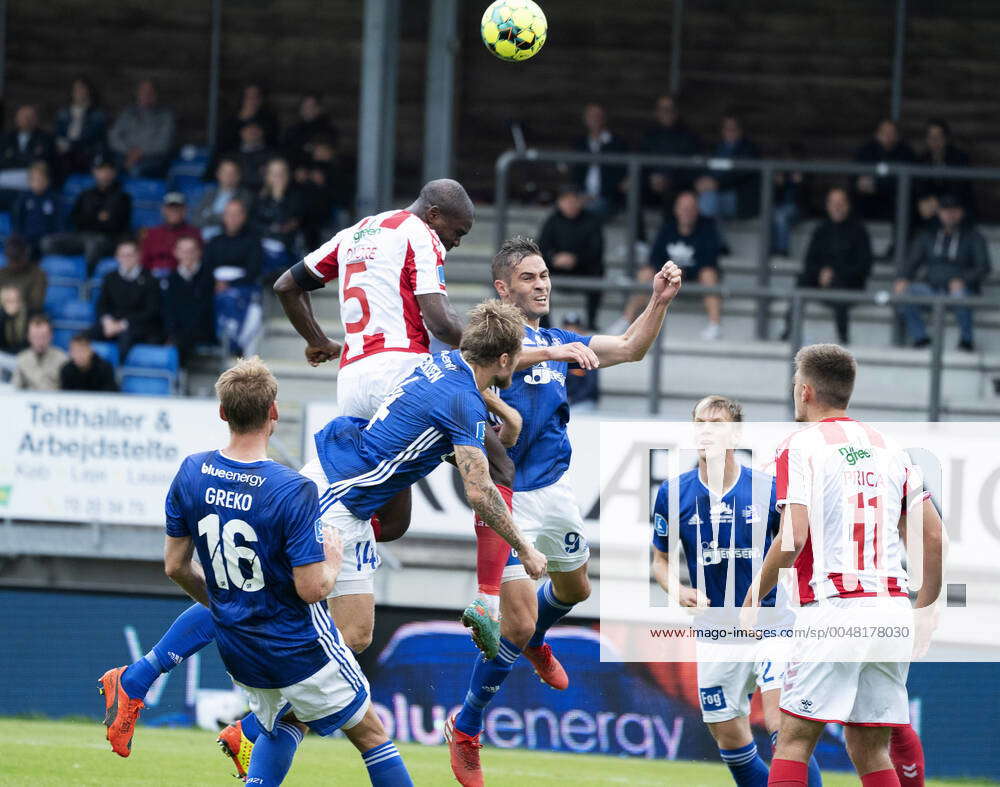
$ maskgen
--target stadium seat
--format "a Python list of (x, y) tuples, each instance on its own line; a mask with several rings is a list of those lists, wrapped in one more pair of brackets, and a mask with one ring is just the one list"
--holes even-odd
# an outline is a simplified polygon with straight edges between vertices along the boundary
[(178, 177), (190, 176), (200, 179), (204, 174), (210, 155), (210, 149), (206, 147), (200, 147), (192, 145), (185, 145), (181, 150), (179, 155), (172, 163), (168, 172), (168, 182), (172, 183), (172, 187), (183, 191), (175, 181)]
[(63, 350), (68, 350), (70, 342), (73, 337), (78, 331), (71, 328), (57, 327), (54, 326), (52, 344)]
[(81, 193), (95, 185), (95, 181), (92, 175), (88, 174), (71, 174), (66, 179), (63, 185), (62, 192), (63, 196), (68, 199), (70, 203)]
[(122, 392), (146, 395), (170, 395), (176, 390), (179, 373), (179, 357), (176, 347), (138, 344), (130, 350), (122, 368), (122, 384), (121, 388)]
[(4, 255), (1, 251), (0, 254), (0, 268), (6, 267), (7, 261), (5, 254)]
[(9, 212), (0, 212), (0, 238), (5, 238), (11, 234), (11, 220)]
[(94, 352), (112, 365), (116, 369), (118, 368), (120, 361), (118, 348), (116, 344), (112, 342), (96, 341), (92, 341), (91, 345)]
[(44, 308), (47, 313), (52, 314), (57, 312), (69, 301), (74, 301), (78, 299), (80, 292), (80, 287), (76, 285), (66, 284), (56, 284), (50, 283), (47, 289), (44, 304)]
[(132, 214), (132, 225), (134, 229), (142, 229), (156, 226), (162, 223), (160, 207), (148, 204), (142, 205), (134, 204)]
[[(71, 300), (63, 302), (53, 314), (53, 318), (59, 327), (75, 327), (80, 330), (91, 327), (95, 320), (95, 307), (90, 302), (82, 300)], [(72, 325), (63, 325), (63, 323), (72, 323)]]
[(95, 282), (101, 282), (107, 274), (117, 269), (118, 265), (117, 260), (113, 257), (107, 257), (99, 260), (90, 279)]
[(122, 179), (123, 188), (132, 198), (135, 204), (148, 203), (159, 204), (167, 190), (166, 184), (164, 180), (149, 178), (137, 178), (127, 177)]
[(73, 282), (84, 282), (87, 278), (87, 265), (84, 255), (65, 256), (61, 255), (47, 255), (41, 258), (40, 266), (49, 278), (50, 282), (57, 280)]
[(102, 288), (101, 282), (91, 282), (91, 283), (88, 289), (88, 301), (96, 308), (97, 304), (100, 299)]
[(199, 178), (186, 175), (177, 177), (170, 189), (184, 193), (189, 210), (198, 204), (209, 185)]

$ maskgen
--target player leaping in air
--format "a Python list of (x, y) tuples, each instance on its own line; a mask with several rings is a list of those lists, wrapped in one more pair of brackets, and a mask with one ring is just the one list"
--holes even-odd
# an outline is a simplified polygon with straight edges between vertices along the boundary
[(453, 773), (464, 786), (484, 783), (479, 761), (479, 739), (484, 711), (522, 651), (543, 681), (560, 690), (568, 687), (568, 677), (545, 641), (545, 632), (591, 593), (588, 575), (589, 550), (576, 497), (563, 476), (570, 463), (571, 450), (566, 429), (569, 416), (565, 379), (570, 362), (589, 368), (642, 360), (661, 328), (668, 307), (681, 285), (681, 271), (670, 261), (653, 278), (653, 291), (647, 307), (621, 336), (584, 336), (558, 329), (539, 328), (540, 318), (549, 313), (551, 286), (549, 271), (536, 243), (517, 237), (504, 243), (491, 263), (495, 288), (503, 301), (516, 307), (522, 319), (525, 352), (511, 386), (499, 392), (504, 401), (521, 413), (524, 422), (519, 440), (509, 452), (516, 469), (513, 506), (515, 522), (546, 558), (550, 579), (537, 590), (514, 555), (504, 570), (501, 594), (501, 638), (498, 656), (489, 660), (477, 658), (462, 711), (447, 721), (445, 733), (449, 741)]

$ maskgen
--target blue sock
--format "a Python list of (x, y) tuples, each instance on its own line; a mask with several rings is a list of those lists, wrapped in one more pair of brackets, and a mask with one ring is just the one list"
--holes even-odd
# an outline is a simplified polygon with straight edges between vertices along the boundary
[(720, 750), (721, 758), (730, 770), (738, 787), (766, 787), (769, 775), (769, 769), (758, 754), (756, 743), (752, 741), (742, 748), (730, 750)]
[(263, 731), (259, 721), (254, 713), (250, 711), (241, 721), (241, 726), (242, 734), (254, 744)]
[(371, 783), (374, 787), (412, 787), (413, 782), (406, 768), (405, 764), (394, 743), (391, 740), (374, 747), (362, 753), (362, 757), (368, 772)]
[(482, 730), (483, 714), (486, 706), (496, 695), (500, 686), (510, 673), (513, 665), (520, 654), (520, 649), (508, 640), (501, 636), (498, 655), (490, 661), (477, 657), (470, 681), (470, 686), (461, 710), (457, 715), (455, 725), (459, 730), (468, 735), (476, 735)]
[(533, 648), (543, 645), (546, 632), (572, 609), (574, 605), (561, 602), (555, 595), (551, 581), (547, 581), (537, 590), (538, 606), (538, 615), (535, 633), (527, 645)]
[(144, 657), (128, 667), (122, 676), (122, 687), (129, 696), (135, 698), (144, 698), (153, 683), (160, 674), (168, 672), (181, 663), (186, 658), (200, 650), (213, 640), (215, 636), (214, 623), (208, 608), (196, 603), (183, 612), (171, 625), (164, 635)]
[[(808, 787), (822, 787), (822, 776), (815, 755), (812, 755), (808, 763)], [(772, 757), (776, 746), (778, 731), (771, 733)]]
[(281, 784), (290, 769), (295, 752), (303, 736), (302, 732), (294, 725), (279, 721), (275, 725), (273, 732), (260, 735), (252, 752), (247, 775), (246, 783), (267, 787), (274, 787)]

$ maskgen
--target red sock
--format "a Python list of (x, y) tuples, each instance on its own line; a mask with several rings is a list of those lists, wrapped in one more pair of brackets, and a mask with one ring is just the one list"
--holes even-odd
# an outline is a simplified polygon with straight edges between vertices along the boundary
[[(503, 571), (510, 555), (510, 547), (505, 540), (476, 516), (475, 521), (475, 530), (477, 541), (477, 575), (479, 590), (490, 595), (499, 595)], [(512, 501), (513, 491), (509, 487), (497, 485), (498, 490), (506, 503), (508, 510), (512, 510)]]
[(900, 783), (895, 770), (891, 769), (884, 770), (870, 773), (861, 777), (862, 787), (900, 787)]
[(808, 767), (807, 763), (783, 759), (773, 759), (771, 762), (768, 783), (768, 787), (806, 787), (808, 780)]
[(376, 514), (371, 517), (370, 523), (372, 527), (376, 543), (381, 540), (381, 523), (377, 514)]
[(890, 756), (900, 783), (904, 787), (924, 787), (925, 779), (925, 764), (923, 748), (919, 737), (911, 724), (906, 726), (893, 728), (890, 745)]

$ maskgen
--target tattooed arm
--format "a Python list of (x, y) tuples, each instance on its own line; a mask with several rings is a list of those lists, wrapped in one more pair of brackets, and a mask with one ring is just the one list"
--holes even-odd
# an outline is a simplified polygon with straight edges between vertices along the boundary
[(545, 572), (546, 558), (528, 542), (514, 522), (500, 494), (490, 478), (487, 458), (480, 448), (466, 445), (454, 445), (456, 465), (463, 480), (467, 500), (481, 520), (503, 538), (515, 550), (528, 575), (533, 579), (539, 579)]

